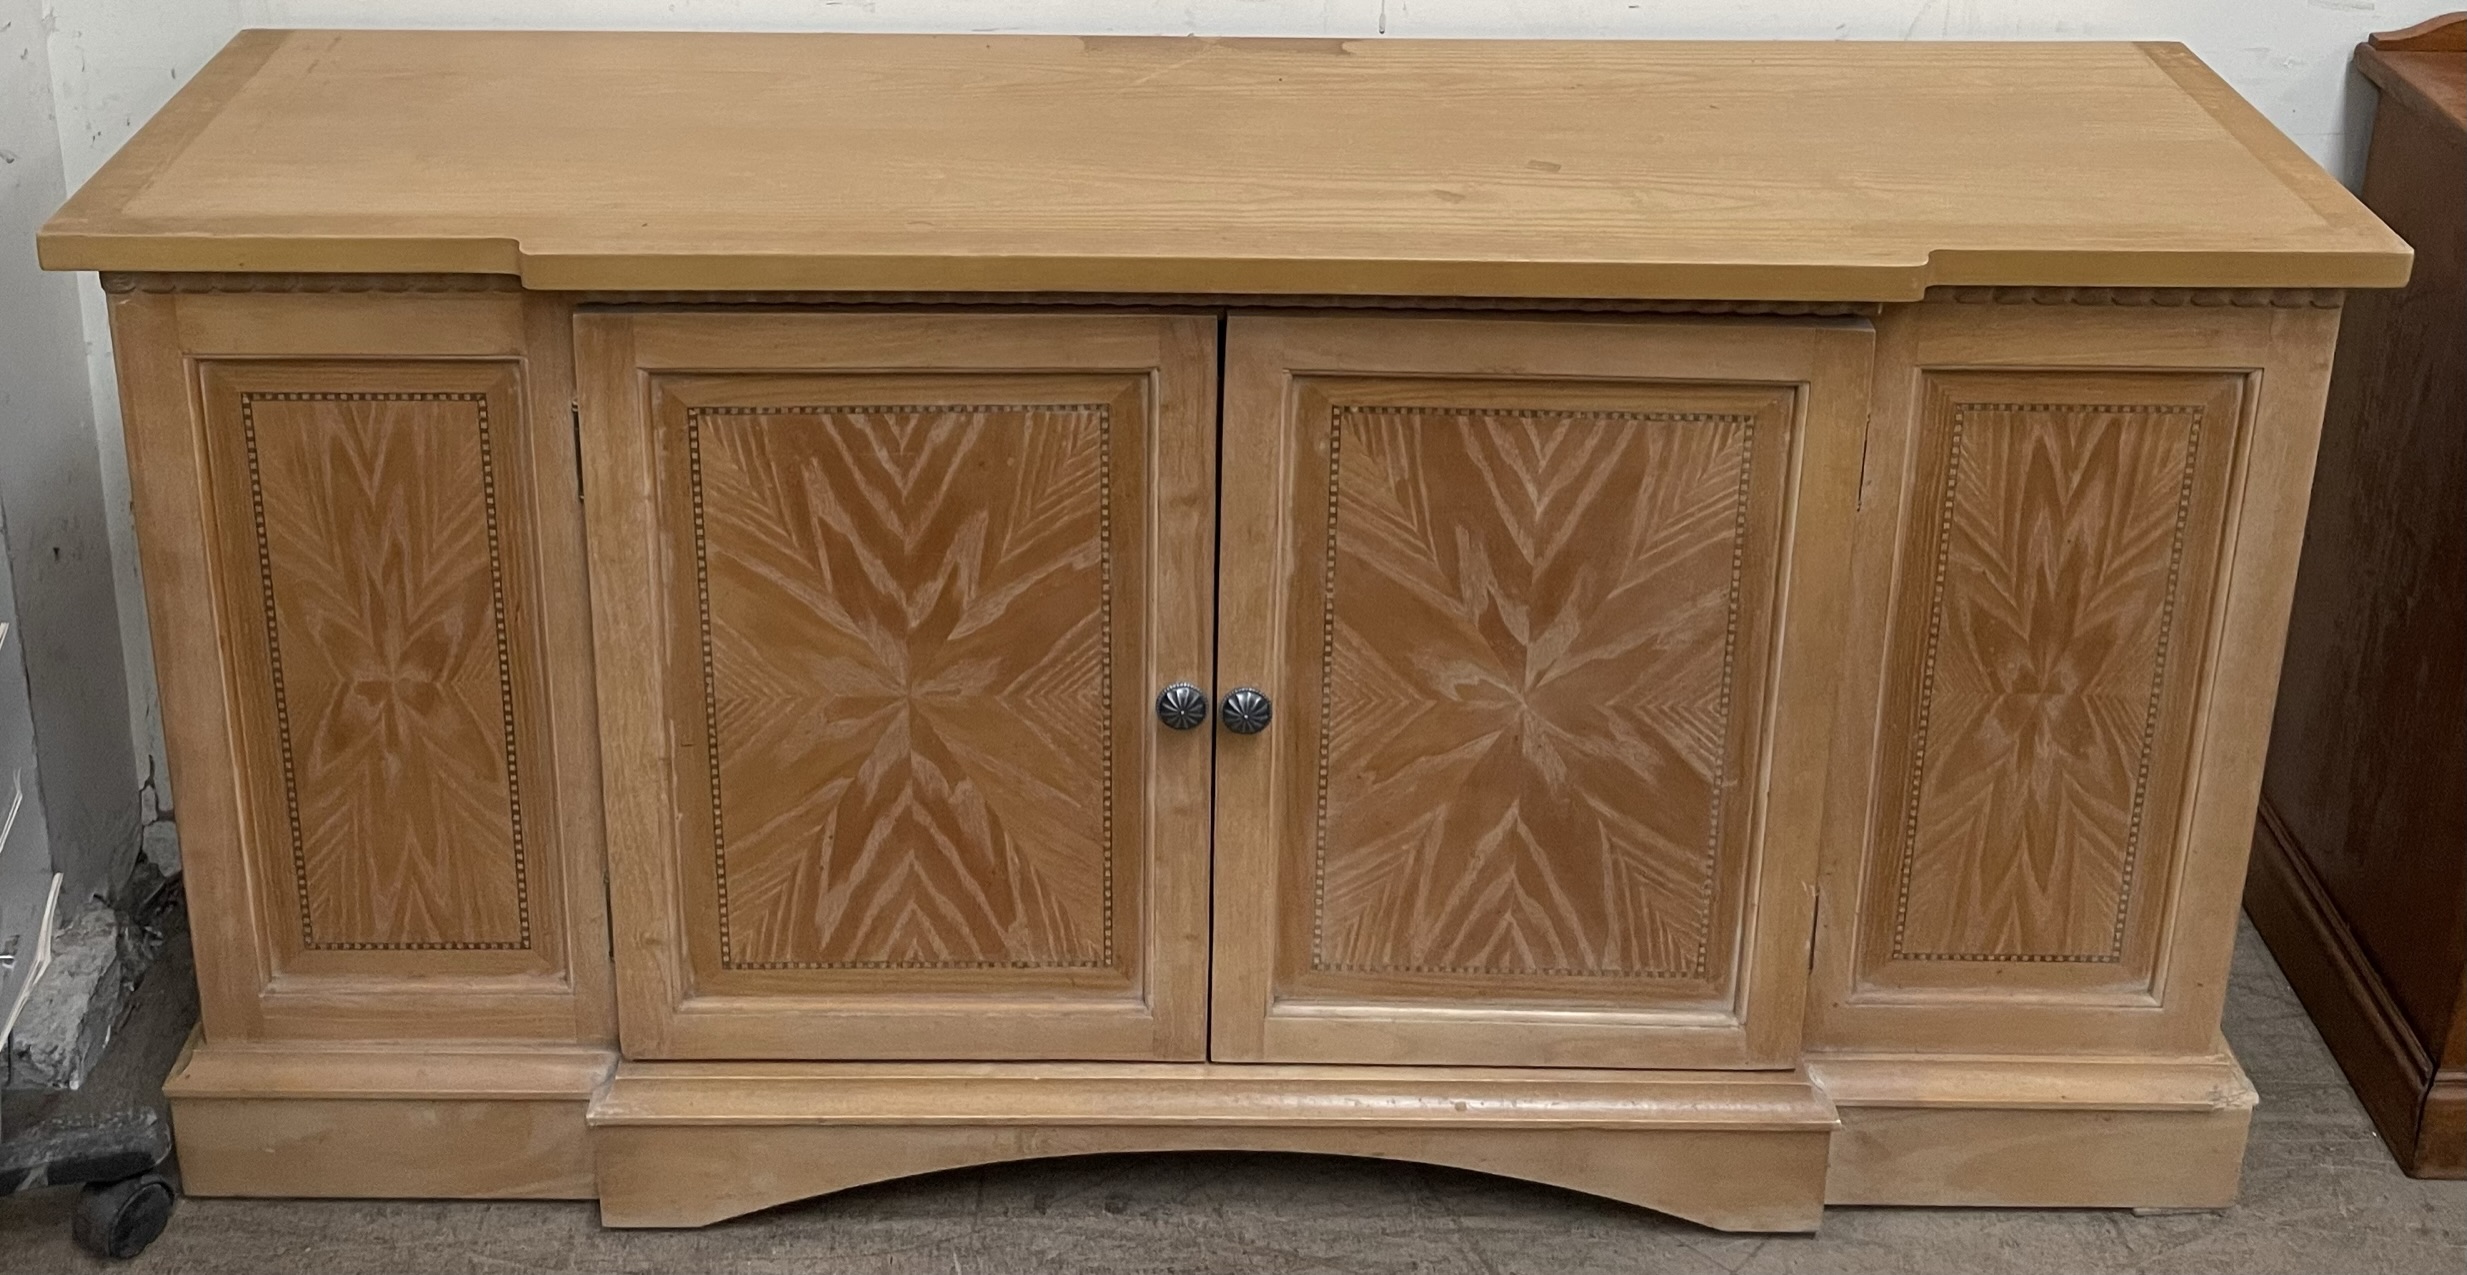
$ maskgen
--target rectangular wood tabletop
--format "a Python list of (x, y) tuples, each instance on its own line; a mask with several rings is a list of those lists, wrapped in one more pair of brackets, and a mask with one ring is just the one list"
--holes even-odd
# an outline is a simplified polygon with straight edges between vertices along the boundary
[(1726, 43), (306, 30), (242, 32), (42, 230), (39, 255), (50, 269), (503, 273), (543, 289), (1205, 292), (1890, 301), (1949, 284), (2229, 287), (2381, 287), (2405, 281), (2408, 247), (2180, 45), (2119, 43)]

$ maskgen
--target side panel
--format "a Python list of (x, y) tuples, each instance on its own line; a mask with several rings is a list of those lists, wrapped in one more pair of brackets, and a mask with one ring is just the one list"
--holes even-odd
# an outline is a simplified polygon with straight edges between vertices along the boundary
[(140, 537), (194, 913), (207, 1047), (252, 1040), (449, 1038), (596, 1042), (611, 1030), (597, 845), (595, 729), (589, 700), (577, 504), (565, 411), (570, 375), (555, 304), (498, 291), (375, 294), (125, 291), (113, 299)]
[(2243, 375), (1928, 372), (1923, 376), (1916, 477), (1902, 558), (1926, 573), (1898, 597), (1879, 754), (1883, 800), (1875, 834), (1881, 858), (1864, 900), (1863, 985), (1874, 988), (2001, 987), (2149, 995), (2196, 705), (2191, 693), (2213, 606), (2226, 484), (2238, 446)]
[(542, 731), (534, 649), (510, 603), (531, 585), (522, 555), (506, 550), (528, 538), (499, 474), (516, 469), (517, 375), (511, 362), (210, 362), (200, 363), (208, 457), (228, 604), (221, 621), (250, 655), (232, 662), (262, 904), (273, 918), (277, 970), (528, 973), (557, 966), (556, 936), (532, 930), (533, 878), (555, 874), (533, 851), (537, 777), (524, 774), (530, 741)]
[(2059, 292), (2040, 304), (1940, 300), (1890, 310), (1881, 326), (1878, 381), (1835, 754), (1811, 1048), (2029, 1054), (2212, 1054), (2336, 313), (2299, 294), (2276, 304), (2173, 306), (2070, 302)]

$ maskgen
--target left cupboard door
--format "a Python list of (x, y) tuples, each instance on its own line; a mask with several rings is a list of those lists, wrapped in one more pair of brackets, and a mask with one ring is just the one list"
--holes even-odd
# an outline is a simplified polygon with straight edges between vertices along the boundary
[(621, 1032), (629, 1057), (779, 1059), (1200, 1059), (1205, 1047), (1210, 731), (1166, 729), (1153, 708), (1161, 687), (1187, 681), (1211, 693), (1217, 321), (1212, 317), (607, 311), (577, 317), (577, 359)]

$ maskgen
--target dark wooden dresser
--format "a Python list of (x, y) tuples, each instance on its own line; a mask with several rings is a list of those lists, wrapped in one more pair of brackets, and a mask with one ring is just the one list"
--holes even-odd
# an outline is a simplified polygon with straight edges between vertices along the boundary
[(2467, 227), (2467, 14), (2372, 38), (2356, 61), (2381, 94), (2362, 193), (2367, 204), (2416, 248), (2416, 275), (2405, 290), (2352, 295), (2337, 356), (2245, 903), (2398, 1160), (2415, 1176), (2467, 1177), (2467, 833), (2467, 364), (2467, 287), (2461, 282)]

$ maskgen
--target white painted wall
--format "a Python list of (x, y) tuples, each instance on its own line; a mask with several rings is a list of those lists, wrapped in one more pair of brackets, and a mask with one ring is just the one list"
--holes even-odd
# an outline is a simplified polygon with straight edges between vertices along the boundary
[[(69, 189), (79, 185), (239, 29), (271, 24), (235, 0), (0, 0), (0, 4), (40, 8), (49, 56), (56, 137)], [(135, 543), (119, 404), (103, 297), (95, 277), (86, 274), (75, 281), (89, 410), (100, 469), (117, 606), (117, 646), (125, 661), (125, 727), (133, 741), (139, 819), (151, 825), (169, 814), (172, 804)], [(32, 257), (31, 238), (1, 223), (0, 261)]]
[(0, 0), (0, 546), (8, 560), (9, 613), (13, 609), (12, 659), (0, 660), (0, 677), (23, 675), (25, 695), (0, 697), (7, 705), (25, 705), (28, 727), (38, 757), (39, 813), (47, 840), (49, 865), (66, 877), (65, 897), (75, 900), (110, 887), (136, 846), (137, 806), (110, 527), (126, 520), (104, 496), (75, 281), (36, 270), (31, 251), (31, 233), (65, 196), (60, 136), (52, 108), (55, 86), (40, 0)]
[[(247, 26), (576, 27), (1454, 37), (1932, 39), (2164, 39), (2187, 43), (2327, 168), (2352, 182), (2371, 97), (2347, 71), (2351, 50), (2368, 32), (2404, 27), (2452, 7), (2458, 0), (0, 0), (9, 11), (44, 4), (61, 160), (70, 183), (80, 182), (236, 30)], [(162, 775), (160, 734), (127, 514), (127, 487), (100, 294), (89, 279), (81, 284), (83, 325), (120, 597), (120, 628), (129, 664), (131, 729), (139, 741), (140, 777)], [(30, 249), (15, 223), (0, 223), (0, 264), (23, 258)]]

